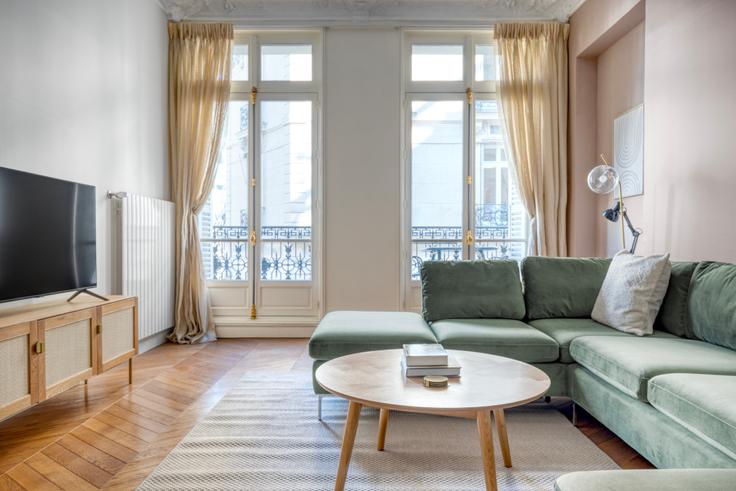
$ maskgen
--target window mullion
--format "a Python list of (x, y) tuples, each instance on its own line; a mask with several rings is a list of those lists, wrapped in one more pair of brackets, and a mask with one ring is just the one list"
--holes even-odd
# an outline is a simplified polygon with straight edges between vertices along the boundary
[(466, 242), (466, 258), (470, 260), (475, 259), (475, 242), (476, 234), (474, 213), (475, 207), (475, 178), (474, 174), (475, 166), (475, 140), (474, 136), (475, 120), (473, 85), (473, 55), (472, 36), (468, 35), (465, 39), (464, 59), (465, 71), (466, 97), (466, 116), (467, 120), (465, 140), (466, 144), (466, 157), (465, 187), (467, 196), (465, 202), (465, 218), (467, 222), (466, 227), (468, 235), (472, 240)]

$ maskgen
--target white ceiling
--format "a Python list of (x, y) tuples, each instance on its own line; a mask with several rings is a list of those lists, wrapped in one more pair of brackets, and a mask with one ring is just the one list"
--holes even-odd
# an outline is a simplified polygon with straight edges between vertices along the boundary
[(157, 0), (171, 20), (225, 20), (248, 25), (266, 24), (275, 25), (303, 24), (308, 23), (318, 25), (347, 24), (412, 25), (482, 25), (501, 20), (558, 20), (565, 21), (584, 0)]

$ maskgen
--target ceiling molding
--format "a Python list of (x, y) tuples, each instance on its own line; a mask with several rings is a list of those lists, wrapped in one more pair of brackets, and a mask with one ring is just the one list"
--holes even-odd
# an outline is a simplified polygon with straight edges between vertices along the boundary
[(171, 20), (227, 21), (254, 24), (294, 24), (303, 23), (328, 25), (337, 24), (366, 24), (405, 25), (428, 24), (444, 25), (473, 23), (479, 25), (498, 21), (555, 20), (566, 21), (584, 0), (157, 0)]

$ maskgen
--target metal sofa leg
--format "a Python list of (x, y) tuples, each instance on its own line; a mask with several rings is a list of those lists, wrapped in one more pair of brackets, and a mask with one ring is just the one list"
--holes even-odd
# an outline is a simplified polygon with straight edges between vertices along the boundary
[(572, 405), (572, 424), (575, 426), (577, 426), (578, 422), (577, 411), (577, 405), (574, 401)]
[(318, 395), (318, 408), (317, 406), (318, 412), (318, 420), (321, 421), (322, 421), (322, 403), (323, 395)]

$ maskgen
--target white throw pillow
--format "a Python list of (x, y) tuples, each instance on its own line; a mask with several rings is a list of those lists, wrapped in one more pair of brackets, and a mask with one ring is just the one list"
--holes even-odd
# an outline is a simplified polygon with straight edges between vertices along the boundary
[(615, 255), (609, 268), (595, 303), (591, 316), (596, 321), (621, 331), (641, 336), (653, 334), (653, 325), (658, 312), (667, 290), (671, 271), (671, 263), (668, 254), (643, 257), (633, 255), (626, 251), (621, 251)]

